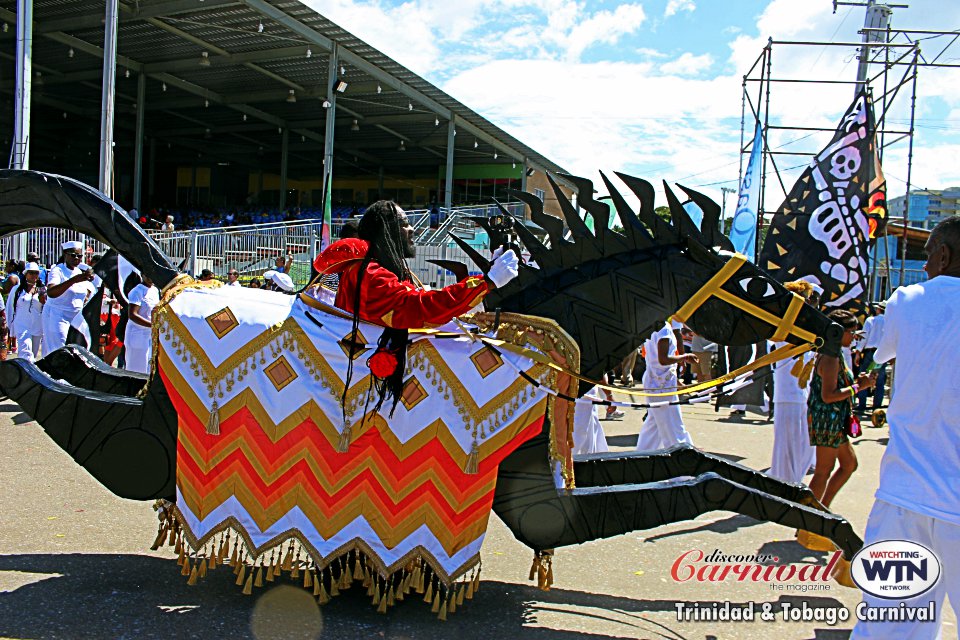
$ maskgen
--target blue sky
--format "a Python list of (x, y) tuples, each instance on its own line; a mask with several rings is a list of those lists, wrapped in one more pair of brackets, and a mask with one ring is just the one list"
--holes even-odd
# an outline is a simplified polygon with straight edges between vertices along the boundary
[[(656, 0), (632, 2), (557, 0), (304, 0), (308, 5), (411, 69), (573, 173), (599, 181), (597, 170), (620, 170), (658, 182), (663, 179), (699, 188), (720, 202), (720, 187), (736, 187), (738, 178), (742, 79), (770, 36), (777, 40), (858, 42), (865, 9), (840, 6), (834, 15), (831, 0)], [(921, 69), (918, 81), (917, 117), (912, 181), (915, 186), (934, 188), (960, 185), (960, 68), (945, 70)], [(781, 84), (772, 88), (770, 124), (833, 128), (853, 96), (853, 86)], [(773, 76), (803, 79), (854, 80), (857, 66), (854, 48), (774, 45)], [(913, 29), (960, 29), (960, 1), (909, 0), (910, 9), (895, 9), (892, 26)], [(907, 143), (891, 144), (884, 159), (889, 198), (904, 193), (907, 174)], [(827, 142), (830, 134), (771, 130), (769, 144), (782, 150), (816, 152)], [(909, 87), (902, 89), (889, 113), (890, 127), (905, 128), (909, 120)], [(788, 191), (806, 158), (778, 155), (782, 178)], [(767, 209), (774, 209), (784, 197), (771, 170), (768, 174)], [(922, 50), (931, 58), (947, 41), (924, 41)], [(960, 46), (957, 42), (940, 60), (960, 64)], [(901, 67), (890, 78), (902, 76)]]

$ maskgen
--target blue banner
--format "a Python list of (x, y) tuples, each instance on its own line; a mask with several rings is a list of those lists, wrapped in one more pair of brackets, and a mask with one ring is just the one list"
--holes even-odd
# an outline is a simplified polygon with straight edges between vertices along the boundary
[(733, 219), (729, 237), (736, 251), (748, 257), (751, 262), (755, 262), (756, 256), (756, 237), (758, 214), (760, 207), (761, 162), (762, 128), (758, 121), (756, 128), (750, 158), (740, 186), (737, 206)]

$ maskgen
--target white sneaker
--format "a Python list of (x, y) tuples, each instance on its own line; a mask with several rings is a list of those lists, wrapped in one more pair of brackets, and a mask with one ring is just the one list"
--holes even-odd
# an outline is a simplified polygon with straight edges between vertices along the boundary
[(625, 413), (621, 410), (614, 408), (610, 408), (614, 410), (608, 409), (606, 413), (606, 420), (617, 420), (625, 418)]

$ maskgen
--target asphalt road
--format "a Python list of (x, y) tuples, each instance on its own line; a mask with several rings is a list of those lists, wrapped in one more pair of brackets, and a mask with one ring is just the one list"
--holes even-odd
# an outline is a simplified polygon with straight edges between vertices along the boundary
[[(684, 551), (718, 549), (727, 554), (773, 554), (783, 563), (823, 563), (828, 554), (808, 551), (794, 542), (792, 529), (725, 512), (712, 512), (694, 520), (559, 550), (554, 561), (555, 586), (550, 592), (539, 591), (526, 580), (532, 556), (493, 515), (483, 550), (482, 586), (475, 599), (440, 623), (421, 601), (408, 599), (385, 615), (378, 614), (356, 587), (320, 608), (304, 590), (287, 579), (243, 597), (230, 570), (218, 569), (193, 588), (180, 575), (172, 551), (150, 552), (157, 522), (150, 504), (119, 499), (106, 491), (48, 439), (39, 427), (9, 401), (0, 405), (0, 638), (254, 638), (258, 639), (355, 638), (620, 638), (693, 639), (761, 638), (829, 640), (847, 638), (852, 621), (831, 625), (824, 621), (783, 621), (779, 614), (782, 603), (852, 610), (860, 600), (859, 592), (828, 582), (829, 589), (812, 594), (772, 590), (769, 585), (746, 583), (678, 583), (671, 578), (670, 567)], [(732, 418), (700, 405), (684, 409), (685, 420), (698, 446), (760, 470), (767, 467), (772, 443), (772, 424), (759, 416)], [(861, 467), (833, 504), (834, 510), (845, 515), (862, 535), (876, 485), (879, 463), (888, 435), (885, 429), (871, 429), (855, 444)], [(676, 603), (725, 603), (774, 605), (775, 621), (732, 622), (678, 621)], [(604, 423), (611, 446), (632, 448), (643, 413), (631, 410), (624, 421)], [(944, 637), (956, 636), (956, 617), (946, 610)]]

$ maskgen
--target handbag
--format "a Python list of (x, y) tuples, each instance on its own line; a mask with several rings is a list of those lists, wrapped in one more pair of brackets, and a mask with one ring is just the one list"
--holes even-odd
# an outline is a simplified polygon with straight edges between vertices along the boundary
[(847, 435), (851, 438), (859, 438), (862, 434), (862, 427), (859, 418), (852, 411), (848, 418), (846, 428)]

